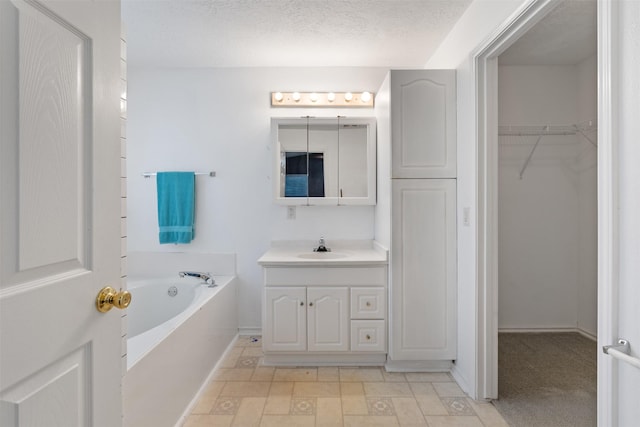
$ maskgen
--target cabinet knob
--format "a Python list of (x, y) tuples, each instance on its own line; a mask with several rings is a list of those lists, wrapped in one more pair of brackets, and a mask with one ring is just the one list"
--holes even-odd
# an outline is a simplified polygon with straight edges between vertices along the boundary
[(367, 307), (370, 307), (371, 306), (371, 302), (369, 301), (367, 301), (366, 304)]
[(371, 336), (367, 334), (366, 337), (367, 340), (371, 340)]
[(304, 306), (304, 302), (302, 300), (300, 303), (300, 306)]
[(311, 302), (310, 301), (309, 306), (313, 306), (313, 302)]

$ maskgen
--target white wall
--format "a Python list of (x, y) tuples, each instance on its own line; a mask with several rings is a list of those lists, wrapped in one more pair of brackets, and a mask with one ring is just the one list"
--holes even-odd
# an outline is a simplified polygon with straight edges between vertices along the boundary
[[(592, 240), (597, 230), (596, 214), (595, 147), (578, 135), (546, 136), (541, 139), (521, 179), (520, 172), (537, 139), (533, 136), (500, 136), (499, 153), (499, 329), (585, 328), (589, 334), (596, 334), (596, 315), (597, 273), (595, 269), (597, 243)], [(587, 61), (581, 66), (499, 66), (499, 125), (549, 125), (566, 126), (580, 122), (579, 105), (585, 119), (590, 109), (595, 121), (595, 61)]]
[[(331, 239), (372, 239), (374, 235), (374, 206), (312, 207), (297, 207), (297, 219), (288, 221), (285, 207), (272, 203), (272, 159), (270, 135), (270, 117), (329, 116), (374, 116), (373, 109), (291, 109), (270, 107), (270, 92), (275, 90), (326, 91), (368, 90), (375, 93), (387, 71), (379, 69), (313, 68), (244, 68), (239, 69), (168, 69), (164, 70), (130, 69), (128, 75), (128, 184), (128, 248), (133, 251), (236, 252), (239, 283), (239, 326), (248, 329), (261, 327), (261, 306), (262, 272), (256, 261), (269, 247), (271, 240), (294, 239), (318, 239), (322, 234), (331, 246)], [(216, 171), (218, 177), (197, 176), (195, 240), (189, 245), (159, 245), (157, 234), (156, 193), (155, 180), (141, 177), (142, 172), (163, 170)]]
[[(469, 7), (427, 63), (425, 68), (455, 68), (457, 72), (457, 153), (458, 259), (458, 356), (453, 372), (461, 387), (474, 398), (478, 395), (476, 388), (477, 368), (476, 348), (477, 342), (477, 301), (479, 297), (476, 285), (478, 263), (476, 248), (477, 218), (472, 214), (476, 212), (477, 183), (476, 178), (477, 174), (476, 161), (478, 154), (476, 147), (476, 111), (475, 107), (476, 91), (476, 83), (472, 53), (500, 29), (521, 6), (530, 2), (530, 0), (475, 0)], [(463, 226), (461, 213), (466, 206), (472, 213), (469, 226)]]
[[(377, 241), (388, 248), (391, 248), (391, 193), (392, 189), (391, 172), (391, 123), (390, 100), (390, 74), (387, 75), (379, 89), (376, 98), (376, 105), (375, 109), (377, 121), (377, 141), (378, 145), (377, 150), (377, 202), (375, 210), (375, 236)], [(389, 257), (389, 263), (394, 255), (390, 250)]]
[[(577, 169), (579, 173), (579, 219), (580, 225), (578, 295), (578, 328), (594, 336), (597, 336), (597, 292), (598, 288), (597, 277), (598, 273), (597, 260), (597, 148), (581, 137), (582, 142), (578, 156)], [(577, 76), (578, 92), (577, 101), (578, 123), (584, 123), (592, 119), (597, 127), (597, 54), (577, 65)], [(585, 134), (597, 145), (597, 132), (589, 132)]]

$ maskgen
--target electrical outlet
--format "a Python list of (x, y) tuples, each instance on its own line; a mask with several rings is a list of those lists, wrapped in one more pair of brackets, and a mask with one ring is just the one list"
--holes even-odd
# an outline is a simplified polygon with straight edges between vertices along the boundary
[(291, 206), (287, 207), (287, 219), (294, 220), (296, 219), (296, 206)]

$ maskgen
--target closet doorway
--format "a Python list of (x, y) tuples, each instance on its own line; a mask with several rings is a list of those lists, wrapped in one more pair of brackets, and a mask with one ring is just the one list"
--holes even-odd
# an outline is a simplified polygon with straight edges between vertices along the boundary
[(597, 55), (596, 1), (563, 1), (498, 57), (498, 398), (495, 405), (512, 427), (550, 425), (596, 426), (597, 240)]

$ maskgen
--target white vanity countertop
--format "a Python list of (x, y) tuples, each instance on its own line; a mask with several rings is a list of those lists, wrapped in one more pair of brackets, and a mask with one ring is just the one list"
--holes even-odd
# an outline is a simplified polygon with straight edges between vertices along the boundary
[(325, 246), (332, 250), (328, 252), (314, 252), (313, 248), (318, 247), (318, 241), (274, 241), (271, 248), (258, 259), (259, 264), (265, 266), (343, 266), (380, 264), (384, 265), (388, 264), (388, 250), (377, 242), (373, 241), (338, 241), (326, 240)]

